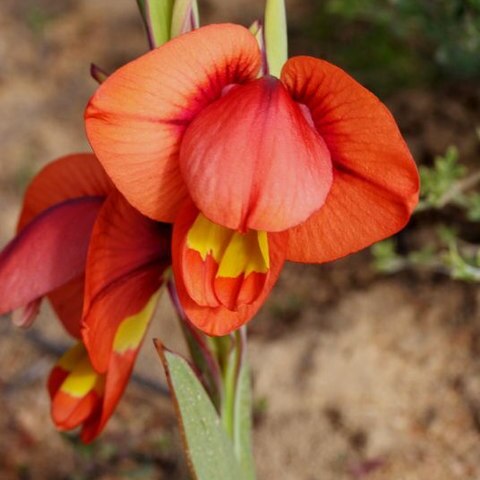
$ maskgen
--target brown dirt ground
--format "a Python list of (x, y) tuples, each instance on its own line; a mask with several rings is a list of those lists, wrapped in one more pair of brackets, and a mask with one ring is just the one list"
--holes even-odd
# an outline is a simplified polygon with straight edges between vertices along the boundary
[[(370, 270), (368, 252), (322, 267), (288, 265), (271, 298), (251, 327), (250, 356), (253, 368), (256, 411), (255, 450), (259, 479), (312, 480), (480, 480), (480, 294), (477, 288), (440, 277), (407, 273), (386, 279)], [(88, 149), (83, 133), (82, 110), (95, 85), (87, 75), (90, 60), (111, 70), (144, 52), (146, 45), (133, 0), (95, 1), (3, 0), (0, 14), (0, 140), (2, 147), (0, 183), (0, 246), (12, 236), (24, 186), (43, 164), (63, 154)], [(186, 479), (170, 400), (143, 385), (132, 384), (100, 441), (90, 448), (81, 447), (72, 439), (58, 434), (50, 424), (45, 378), (54, 359), (36, 343), (4, 321), (0, 325), (0, 479)], [(479, 147), (473, 129), (479, 122), (480, 91), (477, 86), (459, 85), (438, 90), (403, 92), (389, 101), (417, 159), (428, 162), (450, 144), (457, 144), (464, 159), (477, 160)], [(233, 9), (233, 2), (210, 1), (209, 19), (253, 19), (258, 9), (255, 2), (245, 0)], [(172, 348), (183, 349), (170, 307), (163, 302), (150, 337), (159, 336)], [(68, 340), (45, 308), (33, 330), (56, 343)], [(161, 368), (148, 340), (136, 371), (161, 382)]]

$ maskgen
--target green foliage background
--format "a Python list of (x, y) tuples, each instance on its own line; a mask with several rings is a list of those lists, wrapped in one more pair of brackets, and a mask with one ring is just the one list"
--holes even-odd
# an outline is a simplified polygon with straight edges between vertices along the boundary
[(374, 90), (386, 93), (404, 86), (427, 84), (447, 79), (467, 79), (480, 76), (480, 0), (315, 0), (311, 17), (307, 22), (305, 34), (318, 51), (311, 53), (331, 59), (343, 66)]

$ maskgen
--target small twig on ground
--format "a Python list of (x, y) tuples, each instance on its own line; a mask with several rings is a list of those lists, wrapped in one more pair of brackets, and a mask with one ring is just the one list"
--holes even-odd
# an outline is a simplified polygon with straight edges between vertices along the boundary
[[(39, 332), (35, 330), (28, 330), (25, 334), (26, 339), (36, 347), (40, 351), (51, 356), (58, 358), (70, 347), (67, 344), (53, 341), (48, 339)], [(11, 380), (4, 385), (5, 391), (10, 391), (27, 386), (40, 377), (45, 375), (48, 370), (45, 362), (39, 362), (33, 366), (24, 370)], [(132, 381), (136, 384), (142, 387), (150, 390), (165, 397), (170, 397), (168, 387), (162, 383), (137, 373), (132, 374)], [(6, 316), (0, 316), (0, 323), (7, 320)]]
[(440, 200), (437, 205), (437, 208), (442, 208), (452, 201), (456, 197), (461, 194), (473, 187), (480, 182), (480, 171), (478, 171), (473, 173), (464, 179), (458, 181), (453, 184), (452, 188), (447, 191)]
[(461, 195), (477, 185), (480, 181), (480, 171), (476, 171), (467, 177), (457, 181), (447, 190), (439, 200), (434, 203), (429, 202), (425, 199), (421, 199), (415, 211), (417, 213), (433, 209), (438, 210), (443, 208), (452, 202), (461, 197)]

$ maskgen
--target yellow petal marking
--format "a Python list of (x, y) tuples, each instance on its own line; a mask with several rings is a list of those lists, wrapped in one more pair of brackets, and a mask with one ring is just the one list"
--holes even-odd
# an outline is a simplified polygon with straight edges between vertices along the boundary
[(219, 262), (234, 232), (234, 231), (214, 223), (207, 219), (204, 215), (200, 213), (191, 227), (187, 236), (187, 244), (188, 248), (195, 250), (200, 253), (202, 260), (205, 261), (207, 256), (211, 255), (216, 262)]
[(160, 293), (158, 290), (150, 299), (142, 310), (138, 313), (124, 319), (120, 324), (115, 336), (113, 348), (117, 353), (123, 353), (130, 349), (137, 349), (141, 342), (155, 309)]
[(86, 351), (83, 343), (79, 342), (65, 352), (62, 357), (58, 360), (57, 365), (64, 370), (71, 372), (76, 366), (82, 357), (86, 356)]
[(260, 232), (251, 230), (245, 234), (235, 232), (228, 245), (220, 262), (217, 277), (231, 278), (235, 278), (243, 274), (246, 277), (253, 272), (262, 273), (268, 272), (269, 268), (269, 256), (267, 234), (264, 232)]
[[(76, 355), (76, 363), (70, 371), (70, 373), (61, 386), (60, 390), (74, 397), (80, 398), (86, 396), (90, 391), (96, 387), (97, 382), (100, 378), (100, 375), (95, 372), (91, 364), (86, 351), (82, 344), (77, 344), (62, 357), (61, 362), (68, 354), (72, 355), (69, 361)], [(82, 348), (83, 352), (79, 353)]]
[(253, 272), (266, 273), (270, 267), (268, 237), (266, 232), (251, 230), (244, 234), (216, 224), (208, 220), (203, 214), (199, 214), (187, 234), (187, 246), (200, 254), (204, 262), (209, 254), (220, 265), (216, 277), (235, 278), (243, 274), (247, 276)]

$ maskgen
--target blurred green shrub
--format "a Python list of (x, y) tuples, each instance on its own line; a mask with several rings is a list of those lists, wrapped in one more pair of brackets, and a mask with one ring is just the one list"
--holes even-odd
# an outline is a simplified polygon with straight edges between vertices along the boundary
[(373, 89), (383, 91), (403, 85), (413, 85), (443, 78), (470, 78), (480, 75), (480, 0), (314, 0), (314, 14), (308, 22), (307, 36), (317, 43), (319, 49), (316, 53), (332, 59), (352, 71)]
[(480, 170), (471, 172), (459, 162), (458, 150), (451, 146), (444, 155), (436, 158), (433, 167), (420, 166), (420, 174), (422, 183), (420, 201), (415, 215), (427, 215), (436, 212), (433, 216), (434, 224), (427, 224), (427, 233), (416, 240), (415, 247), (399, 254), (397, 238), (393, 238), (380, 242), (372, 247), (375, 268), (382, 273), (393, 273), (406, 269), (416, 269), (432, 271), (449, 275), (453, 278), (468, 281), (480, 282), (480, 243), (471, 238), (465, 239), (457, 225), (464, 226), (464, 232), (480, 228)]

